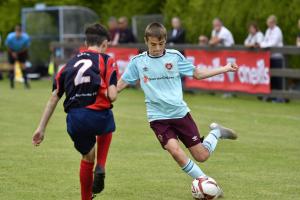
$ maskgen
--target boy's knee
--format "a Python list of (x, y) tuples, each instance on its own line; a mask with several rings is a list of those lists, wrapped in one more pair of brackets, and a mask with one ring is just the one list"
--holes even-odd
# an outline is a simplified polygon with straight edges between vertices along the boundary
[(173, 156), (176, 156), (180, 154), (180, 148), (178, 147), (170, 147), (168, 148), (167, 146), (166, 150)]
[(205, 151), (200, 154), (194, 155), (193, 156), (195, 159), (196, 160), (199, 162), (204, 162), (208, 159), (210, 155), (208, 151)]
[(82, 155), (82, 159), (88, 162), (94, 162), (95, 158), (95, 152), (94, 147), (88, 154)]

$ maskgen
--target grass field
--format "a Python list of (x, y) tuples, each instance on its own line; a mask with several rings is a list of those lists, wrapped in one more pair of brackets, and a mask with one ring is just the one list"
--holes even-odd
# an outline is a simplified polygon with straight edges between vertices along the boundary
[[(242, 97), (225, 100), (219, 97), (202, 94), (192, 95), (186, 94), (185, 99), (192, 111), (193, 116), (202, 134), (206, 135), (208, 131), (208, 123), (216, 121), (236, 129), (240, 136), (237, 141), (220, 141), (214, 155), (205, 163), (199, 165), (206, 173), (216, 179), (225, 192), (225, 199), (232, 200), (246, 200), (261, 199), (279, 200), (300, 199), (300, 102), (295, 101), (288, 104), (276, 104), (260, 102), (253, 97)], [(40, 147), (36, 148), (31, 145), (31, 137), (38, 123), (42, 111), (51, 91), (51, 83), (47, 81), (32, 82), (32, 90), (24, 90), (22, 85), (18, 84), (16, 90), (9, 90), (7, 81), (0, 81), (0, 200), (80, 200), (78, 175), (80, 156), (74, 149), (65, 129), (65, 114), (60, 103), (49, 124), (44, 142)], [(163, 151), (147, 123), (143, 95), (141, 91), (129, 89), (121, 94), (114, 109), (117, 125), (117, 130), (114, 136), (107, 164), (106, 190), (95, 199), (110, 200), (191, 200), (190, 188), (191, 178), (184, 174), (167, 153)]]

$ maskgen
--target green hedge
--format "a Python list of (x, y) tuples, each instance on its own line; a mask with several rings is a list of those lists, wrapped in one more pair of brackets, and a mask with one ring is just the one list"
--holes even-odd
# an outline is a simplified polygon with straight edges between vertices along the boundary
[(184, 1), (180, 0), (167, 0), (164, 9), (165, 20), (168, 25), (172, 16), (176, 15), (182, 18), (183, 24), (187, 31), (187, 40), (193, 43), (197, 42), (197, 39), (200, 34), (204, 34), (210, 37), (212, 26), (212, 22), (213, 18), (217, 17), (221, 18), (225, 26), (231, 30), (234, 36), (235, 42), (238, 44), (242, 44), (247, 35), (247, 24), (252, 21), (256, 21), (263, 32), (266, 30), (266, 19), (271, 14), (275, 14), (278, 19), (278, 24), (282, 30), (284, 38), (284, 43), (287, 44), (294, 45), (298, 31), (297, 22), (300, 17), (300, 8), (299, 10), (300, 0), (262, 0), (258, 1), (250, 0), (188, 0)]
[[(163, 7), (165, 3), (165, 0), (152, 0), (148, 1), (134, 0), (127, 1), (129, 0), (45, 0), (41, 1), (48, 6), (67, 5), (79, 5), (87, 7), (95, 11), (100, 17), (102, 23), (105, 24), (110, 16), (118, 17), (123, 16), (131, 17), (135, 15), (139, 15), (155, 13), (161, 13)], [(33, 7), (36, 3), (40, 3), (40, 0), (5, 0), (0, 2), (0, 33), (2, 37), (2, 40), (4, 40), (9, 32), (13, 30), (15, 24), (20, 23), (21, 15), (20, 16), (22, 7)]]
[[(47, 0), (42, 1), (48, 5), (80, 5), (88, 7), (92, 9), (101, 17), (101, 20), (104, 24), (110, 16), (114, 16), (119, 17), (124, 15), (130, 17), (134, 15), (157, 13), (162, 13), (165, 17), (166, 26), (170, 28), (170, 19), (174, 16), (178, 16), (182, 18), (183, 24), (187, 31), (187, 41), (191, 43), (196, 43), (199, 35), (204, 34), (210, 36), (212, 27), (211, 23), (214, 17), (220, 17), (224, 23), (233, 33), (236, 43), (243, 43), (247, 33), (247, 23), (254, 20), (260, 25), (262, 31), (264, 32), (266, 28), (265, 20), (271, 14), (275, 14), (278, 18), (278, 23), (283, 32), (285, 44), (295, 44), (295, 39), (298, 31), (297, 26), (297, 21), (300, 17), (300, 0), (262, 0), (258, 1), (250, 0), (153, 0), (149, 1), (133, 0)], [(7, 0), (0, 2), (0, 27), (2, 38), (5, 38), (6, 34), (13, 29), (14, 25), (20, 22), (20, 12), (22, 7), (31, 7), (40, 0)]]

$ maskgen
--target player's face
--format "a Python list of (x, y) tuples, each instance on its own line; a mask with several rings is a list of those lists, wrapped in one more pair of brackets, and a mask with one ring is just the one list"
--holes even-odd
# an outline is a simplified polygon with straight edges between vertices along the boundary
[(149, 54), (152, 56), (161, 56), (163, 53), (165, 49), (166, 41), (166, 39), (162, 39), (160, 40), (156, 37), (148, 37), (148, 41), (145, 37), (145, 42), (148, 47)]

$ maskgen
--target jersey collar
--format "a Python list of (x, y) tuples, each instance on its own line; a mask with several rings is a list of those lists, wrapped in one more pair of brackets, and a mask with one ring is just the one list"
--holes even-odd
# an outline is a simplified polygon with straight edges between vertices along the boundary
[(165, 49), (163, 53), (163, 54), (159, 56), (151, 56), (147, 50), (147, 55), (151, 58), (159, 58), (165, 55), (166, 51)]

